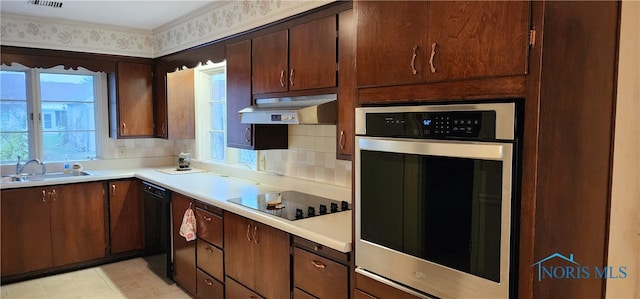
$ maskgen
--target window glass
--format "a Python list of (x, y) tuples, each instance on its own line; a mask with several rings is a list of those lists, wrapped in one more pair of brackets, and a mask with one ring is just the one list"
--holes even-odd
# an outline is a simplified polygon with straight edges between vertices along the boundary
[(0, 134), (2, 141), (0, 158), (2, 163), (15, 163), (19, 158), (24, 159), (38, 158), (45, 161), (80, 160), (96, 157), (96, 107), (95, 102), (97, 73), (69, 70), (44, 70), (2, 66), (0, 73), (1, 90)]

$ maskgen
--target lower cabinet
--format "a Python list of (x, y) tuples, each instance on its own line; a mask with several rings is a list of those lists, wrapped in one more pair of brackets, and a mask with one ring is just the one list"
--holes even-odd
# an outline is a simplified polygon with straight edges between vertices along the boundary
[(219, 208), (196, 201), (196, 207), (195, 212), (197, 228), (196, 252), (197, 268), (197, 290), (196, 297), (203, 299), (224, 298), (224, 262), (223, 239), (223, 211)]
[(231, 213), (224, 213), (224, 244), (225, 248), (224, 261), (227, 278), (227, 298), (249, 298), (247, 297), (234, 297), (236, 293), (231, 292), (236, 286), (229, 286), (229, 281), (236, 281), (258, 295), (268, 299), (287, 298), (291, 297), (290, 260), (290, 243), (289, 234), (271, 227)]
[(107, 239), (106, 234), (104, 184), (100, 182), (2, 190), (1, 195), (1, 259), (1, 276), (4, 278), (8, 276), (24, 274), (28, 272), (99, 259), (106, 256)]
[(220, 299), (224, 298), (224, 285), (220, 282), (209, 275), (205, 272), (199, 269), (196, 270), (197, 282), (197, 294), (196, 298), (203, 299)]
[(184, 237), (179, 234), (184, 214), (187, 209), (195, 209), (194, 200), (178, 193), (172, 193), (171, 197), (172, 215), (173, 261), (173, 279), (182, 287), (193, 295), (197, 294), (196, 279), (196, 241), (187, 241)]
[(115, 254), (142, 249), (144, 236), (143, 235), (143, 201), (140, 181), (136, 179), (128, 179), (130, 180), (108, 181), (109, 205), (109, 215), (110, 237), (111, 241), (110, 246), (110, 253)]
[(257, 294), (251, 290), (237, 282), (234, 279), (227, 277), (226, 282), (226, 293), (225, 299), (248, 299), (246, 298), (255, 299), (263, 299), (265, 298)]

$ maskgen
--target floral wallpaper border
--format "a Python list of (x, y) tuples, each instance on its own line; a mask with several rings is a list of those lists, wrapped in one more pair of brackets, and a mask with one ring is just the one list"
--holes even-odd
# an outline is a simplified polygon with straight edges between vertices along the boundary
[(0, 43), (4, 45), (97, 53), (151, 58), (162, 56), (248, 30), (328, 4), (337, 0), (244, 0), (240, 1), (226, 1), (211, 7), (201, 14), (191, 15), (150, 31), (131, 29), (120, 27), (24, 16), (3, 13), (0, 20)]

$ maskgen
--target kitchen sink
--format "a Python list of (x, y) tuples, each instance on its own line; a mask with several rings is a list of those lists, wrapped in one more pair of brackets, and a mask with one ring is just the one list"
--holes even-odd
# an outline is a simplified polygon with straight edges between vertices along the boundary
[(29, 174), (11, 175), (9, 176), (11, 181), (16, 182), (43, 181), (52, 179), (69, 178), (79, 176), (90, 176), (91, 173), (84, 171), (79, 172), (73, 172), (69, 173), (61, 172), (52, 172), (44, 174)]

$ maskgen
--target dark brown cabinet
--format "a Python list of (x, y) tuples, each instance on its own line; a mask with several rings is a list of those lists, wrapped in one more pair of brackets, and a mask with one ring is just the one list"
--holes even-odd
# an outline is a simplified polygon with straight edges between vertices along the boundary
[[(289, 298), (291, 289), (290, 284), (290, 247), (289, 234), (268, 226), (231, 213), (225, 213), (224, 220), (225, 268), (226, 275), (240, 283), (254, 292), (265, 298)], [(227, 283), (227, 295), (232, 287)]]
[(187, 241), (184, 237), (179, 234), (184, 214), (187, 209), (194, 209), (194, 200), (181, 194), (173, 192), (171, 196), (172, 216), (173, 266), (173, 279), (181, 286), (193, 295), (197, 294), (196, 289), (196, 241)]
[(199, 298), (224, 298), (224, 275), (223, 230), (223, 211), (219, 208), (199, 202), (196, 202), (197, 209), (195, 213), (197, 228), (196, 254), (197, 266), (197, 292), (196, 296)]
[(226, 282), (226, 288), (225, 299), (244, 299), (248, 298), (253, 299), (263, 299), (265, 298), (257, 294), (246, 287), (242, 285), (233, 279), (227, 277)]
[[(197, 288), (198, 292), (195, 298), (204, 299), (213, 299), (224, 298), (224, 285), (206, 273), (199, 269), (197, 271)], [(248, 296), (244, 298), (249, 298)]]
[(194, 69), (185, 69), (166, 74), (166, 108), (167, 114), (164, 122), (159, 122), (155, 125), (160, 126), (160, 131), (168, 139), (195, 139), (195, 97), (194, 74)]
[(1, 211), (2, 215), (2, 247), (1, 251), (2, 265), (2, 276), (16, 275), (32, 271), (98, 259), (106, 256), (106, 251), (104, 185), (100, 182), (52, 186), (7, 190), (2, 191)]
[(445, 81), (521, 75), (526, 75), (529, 43), (529, 2), (523, 1), (479, 1), (437, 1), (433, 2), (421, 1), (358, 1), (355, 6), (358, 20), (357, 29), (357, 81), (359, 87), (376, 86), (385, 86)]
[(109, 76), (109, 102), (110, 124), (110, 138), (133, 137), (150, 137), (154, 136), (153, 78), (153, 66), (151, 63), (133, 62), (125, 62), (121, 61), (116, 63), (116, 71)]
[(339, 73), (338, 82), (338, 98), (337, 137), (337, 158), (346, 160), (350, 160), (353, 154), (354, 146), (354, 133), (355, 105), (357, 98), (356, 78), (355, 57), (355, 24), (353, 10), (349, 10), (339, 14), (338, 56)]
[(122, 180), (120, 181), (108, 181), (109, 202), (110, 248), (110, 253), (113, 254), (136, 250), (141, 250), (143, 245), (143, 202), (141, 192), (140, 180)]
[(253, 78), (253, 93), (258, 94), (335, 87), (336, 83), (336, 37), (337, 27), (336, 16), (334, 15), (293, 27), (289, 29), (253, 38), (252, 64)]
[(346, 299), (349, 298), (349, 268), (346, 266), (321, 256), (296, 247), (293, 252), (294, 286), (318, 298), (333, 298), (337, 299), (342, 298)]
[(228, 45), (226, 49), (227, 70), (227, 145), (231, 147), (256, 150), (269, 149), (286, 149), (288, 146), (288, 129), (287, 125), (263, 125), (241, 124), (238, 111), (252, 105), (251, 72), (252, 67), (251, 52), (251, 39), (240, 42)]

